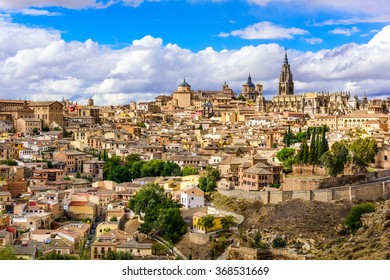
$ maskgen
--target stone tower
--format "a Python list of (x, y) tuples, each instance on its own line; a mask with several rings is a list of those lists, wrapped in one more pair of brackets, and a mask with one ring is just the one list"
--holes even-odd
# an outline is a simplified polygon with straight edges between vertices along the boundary
[(290, 69), (290, 67), (287, 56), (287, 52), (285, 52), (285, 56), (280, 76), (278, 88), (278, 95), (280, 96), (289, 95), (293, 95), (294, 93), (294, 88), (293, 75)]

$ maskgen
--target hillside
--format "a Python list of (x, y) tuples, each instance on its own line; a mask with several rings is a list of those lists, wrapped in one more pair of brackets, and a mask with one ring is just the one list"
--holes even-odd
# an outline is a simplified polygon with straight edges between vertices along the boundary
[(390, 201), (377, 203), (377, 208), (375, 213), (364, 215), (363, 220), (364, 226), (353, 236), (347, 232), (344, 222), (353, 204), (344, 202), (325, 203), (313, 201), (292, 200), (278, 205), (264, 205), (224, 196), (217, 193), (213, 198), (214, 206), (222, 209), (235, 211), (243, 215), (245, 220), (240, 231), (250, 235), (258, 229), (262, 234), (264, 242), (269, 242), (276, 236), (282, 236), (286, 238), (288, 247), (298, 253), (302, 253), (313, 259), (390, 259)]

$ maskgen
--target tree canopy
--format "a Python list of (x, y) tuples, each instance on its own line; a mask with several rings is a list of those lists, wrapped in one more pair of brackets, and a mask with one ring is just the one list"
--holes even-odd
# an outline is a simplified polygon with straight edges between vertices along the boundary
[(337, 142), (335, 143), (334, 143), (330, 150), (324, 153), (321, 158), (320, 161), (325, 167), (328, 171), (329, 175), (333, 177), (337, 177), (337, 175), (343, 173), (346, 164), (348, 160), (348, 149), (343, 143)]
[(6, 246), (2, 248), (0, 248), (0, 260), (17, 260), (17, 258), (12, 247), (10, 246)]
[(182, 176), (197, 175), (199, 174), (199, 171), (195, 168), (191, 166), (185, 166), (182, 170)]
[(179, 209), (182, 205), (178, 202), (172, 200), (165, 195), (164, 189), (157, 184), (153, 184), (149, 183), (140, 189), (135, 196), (130, 199), (130, 208), (137, 214), (144, 214), (144, 221), (138, 230), (143, 233), (147, 234), (153, 229), (159, 230), (164, 239), (173, 243), (177, 241), (187, 230), (187, 225), (182, 217)]
[(350, 152), (351, 158), (351, 162), (354, 168), (356, 168), (358, 172), (364, 172), (372, 161), (373, 161), (375, 157), (378, 152), (377, 144), (375, 139), (367, 138), (358, 138), (350, 144), (348, 148)]
[(214, 191), (217, 187), (217, 183), (221, 178), (220, 171), (217, 169), (210, 166), (207, 166), (206, 170), (206, 174), (200, 177), (199, 180), (199, 188), (205, 192), (210, 192)]

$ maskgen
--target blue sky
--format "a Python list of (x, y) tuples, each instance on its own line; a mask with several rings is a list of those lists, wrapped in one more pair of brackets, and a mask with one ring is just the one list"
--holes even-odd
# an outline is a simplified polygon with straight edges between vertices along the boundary
[(262, 83), (267, 96), (274, 96), (285, 47), (287, 48), (296, 84), (296, 92), (317, 91), (349, 91), (353, 94), (362, 95), (365, 90), (369, 96), (387, 96), (390, 59), (388, 54), (390, 31), (387, 26), (390, 21), (390, 10), (385, 0), (321, 0), (317, 1), (301, 0), (274, 0), (210, 1), (204, 0), (168, 1), (116, 0), (105, 1), (85, 0), (0, 0), (0, 86), (3, 90), (1, 98), (13, 97), (35, 99), (64, 97), (82, 102), (93, 96), (101, 105), (107, 102), (124, 103), (133, 100), (150, 100), (158, 94), (170, 94), (184, 75), (194, 89), (218, 89), (225, 79), (238, 94), (250, 71), (256, 83)]

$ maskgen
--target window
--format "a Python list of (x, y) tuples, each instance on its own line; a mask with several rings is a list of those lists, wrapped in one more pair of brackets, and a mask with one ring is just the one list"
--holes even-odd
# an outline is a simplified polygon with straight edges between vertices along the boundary
[(386, 154), (384, 157), (385, 158), (383, 159), (387, 161), (388, 159)]

